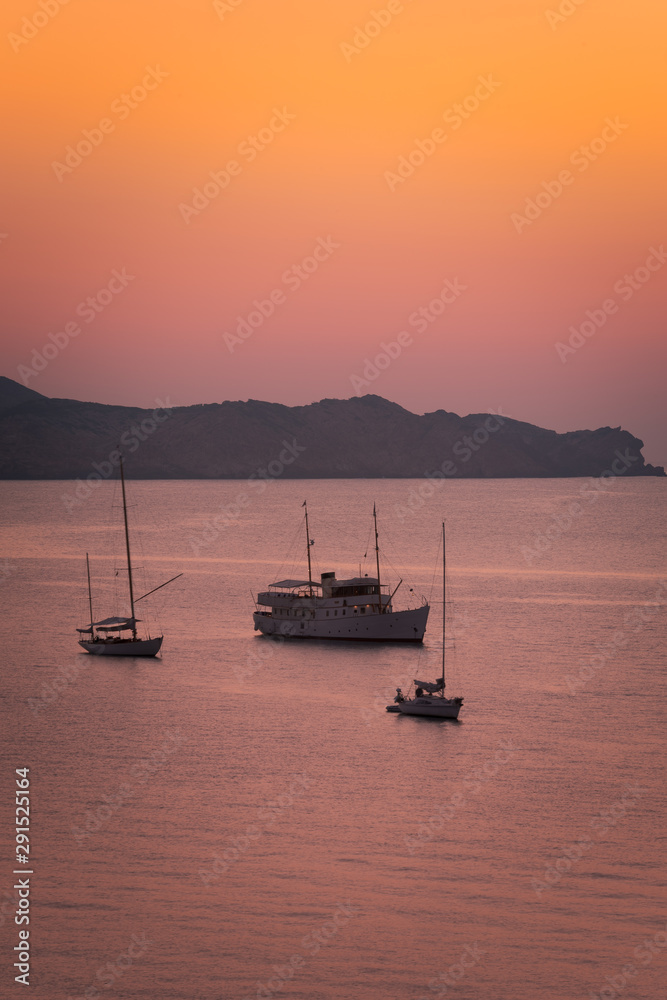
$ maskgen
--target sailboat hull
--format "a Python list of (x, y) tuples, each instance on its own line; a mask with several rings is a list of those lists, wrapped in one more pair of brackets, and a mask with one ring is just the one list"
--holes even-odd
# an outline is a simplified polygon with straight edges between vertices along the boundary
[(422, 642), (430, 609), (426, 605), (413, 610), (362, 615), (340, 619), (310, 619), (291, 621), (280, 618), (275, 618), (268, 612), (254, 612), (253, 617), (255, 629), (266, 635), (275, 635), (287, 638), (387, 642)]
[(399, 714), (434, 718), (457, 719), (462, 704), (458, 701), (436, 697), (430, 698), (422, 697), (404, 701), (395, 706), (387, 707), (388, 712), (398, 710)]
[(164, 638), (160, 636), (155, 638), (131, 640), (94, 641), (80, 640), (79, 645), (87, 652), (93, 655), (118, 656), (140, 656), (151, 657), (156, 655), (160, 650)]

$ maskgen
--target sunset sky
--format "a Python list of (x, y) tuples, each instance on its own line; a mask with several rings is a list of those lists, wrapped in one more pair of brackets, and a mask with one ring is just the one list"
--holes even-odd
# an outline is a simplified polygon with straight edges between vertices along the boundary
[[(4, 374), (48, 395), (153, 407), (159, 397), (174, 405), (251, 398), (296, 404), (372, 391), (419, 413), (442, 408), (462, 414), (492, 409), (560, 431), (620, 424), (645, 441), (648, 461), (667, 463), (664, 423), (665, 337), (659, 310), (667, 285), (667, 222), (665, 214), (664, 44), (667, 8), (657, 0), (470, 0), (457, 4), (433, 0), (151, 0), (6, 0), (2, 6), (4, 178), (0, 222), (0, 272), (4, 287)], [(386, 344), (393, 357), (367, 368)]]

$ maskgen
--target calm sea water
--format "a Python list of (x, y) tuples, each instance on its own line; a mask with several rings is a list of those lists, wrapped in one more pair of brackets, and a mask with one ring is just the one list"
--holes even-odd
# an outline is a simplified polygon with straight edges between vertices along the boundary
[[(139, 594), (182, 570), (184, 577), (139, 605), (166, 637), (158, 660), (97, 659), (77, 652), (75, 627), (86, 623), (85, 550), (91, 555), (96, 618), (125, 612), (121, 537), (117, 486), (107, 482), (68, 510), (69, 483), (0, 483), (4, 747), (2, 825), (12, 851), (14, 768), (29, 767), (32, 793), (31, 997), (35, 1000), (105, 996), (146, 1000), (241, 998), (485, 998), (666, 997), (665, 790), (665, 483), (657, 480), (614, 481), (597, 490), (584, 480), (447, 482), (423, 500), (412, 481), (276, 482), (255, 496), (239, 482), (131, 482), (129, 486)], [(440, 594), (437, 563), (439, 520), (446, 515), (453, 640), (449, 648), (448, 692), (466, 697), (458, 724), (386, 715), (395, 687), (438, 674), (441, 606), (434, 602), (424, 647), (327, 643), (275, 643), (252, 632), (253, 593), (285, 575), (304, 574), (301, 502), (308, 497), (316, 571), (372, 572), (369, 537), (372, 503), (377, 501), (387, 583), (404, 578), (396, 600)], [(13, 923), (11, 855), (4, 854), (0, 996), (24, 996), (11, 968), (18, 929)]]

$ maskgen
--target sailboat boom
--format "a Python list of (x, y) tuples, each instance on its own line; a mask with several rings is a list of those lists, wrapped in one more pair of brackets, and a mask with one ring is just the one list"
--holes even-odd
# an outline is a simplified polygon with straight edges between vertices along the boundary
[(154, 593), (158, 590), (163, 588), (183, 575), (183, 573), (179, 573), (174, 577), (150, 591), (138, 598), (134, 602), (135, 604)]

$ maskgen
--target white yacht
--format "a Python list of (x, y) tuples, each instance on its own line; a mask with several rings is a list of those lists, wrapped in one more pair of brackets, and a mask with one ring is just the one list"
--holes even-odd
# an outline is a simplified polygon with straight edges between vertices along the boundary
[(362, 641), (422, 642), (429, 613), (429, 606), (423, 598), (421, 605), (413, 609), (395, 610), (392, 602), (401, 580), (392, 593), (381, 583), (376, 510), (374, 506), (375, 542), (377, 577), (362, 576), (338, 580), (334, 572), (322, 572), (319, 583), (313, 580), (310, 553), (311, 540), (309, 536), (307, 507), (304, 502), (308, 561), (308, 580), (287, 579), (271, 584), (268, 590), (257, 595), (257, 609), (253, 615), (255, 630), (267, 635), (301, 638)]
[(457, 720), (463, 701), (461, 696), (449, 697), (445, 695), (446, 613), (446, 551), (445, 524), (443, 520), (442, 527), (443, 571), (442, 653), (442, 675), (433, 682), (426, 682), (415, 679), (413, 683), (415, 688), (414, 695), (406, 698), (399, 687), (393, 704), (386, 706), (386, 711), (406, 715)]

